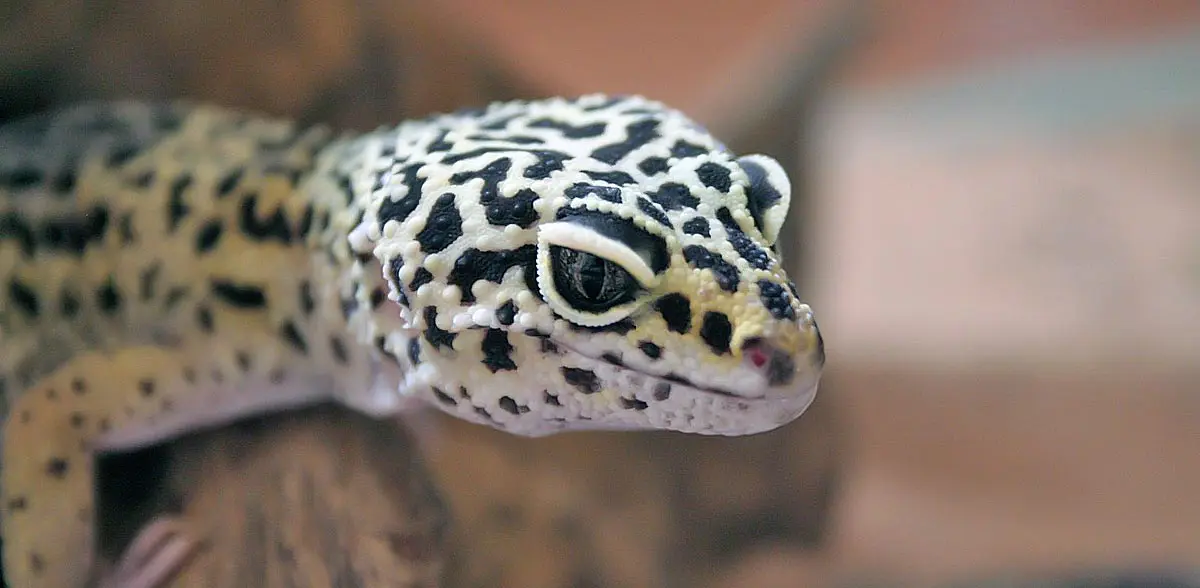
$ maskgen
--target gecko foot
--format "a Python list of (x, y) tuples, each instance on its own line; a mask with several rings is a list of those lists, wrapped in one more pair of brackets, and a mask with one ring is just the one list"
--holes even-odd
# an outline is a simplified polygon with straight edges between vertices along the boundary
[(94, 588), (161, 588), (179, 571), (197, 548), (198, 543), (188, 535), (185, 525), (176, 519), (163, 517), (155, 520), (142, 529), (128, 547), (115, 567), (101, 573)]

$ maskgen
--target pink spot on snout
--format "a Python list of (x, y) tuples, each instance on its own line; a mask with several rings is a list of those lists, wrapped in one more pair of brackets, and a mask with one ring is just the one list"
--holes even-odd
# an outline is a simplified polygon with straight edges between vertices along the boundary
[(760, 346), (755, 346), (746, 350), (746, 356), (753, 365), (757, 368), (762, 368), (769, 362), (769, 354)]

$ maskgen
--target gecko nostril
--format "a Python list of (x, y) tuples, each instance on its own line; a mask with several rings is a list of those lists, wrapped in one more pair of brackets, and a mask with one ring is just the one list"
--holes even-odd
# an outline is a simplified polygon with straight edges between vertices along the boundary
[(752, 337), (745, 340), (742, 345), (743, 357), (756, 368), (762, 369), (771, 361), (773, 353), (773, 347), (760, 337)]
[(784, 352), (778, 349), (760, 337), (746, 339), (742, 346), (744, 360), (758, 370), (762, 371), (770, 385), (775, 386), (785, 385), (790, 382), (795, 374), (796, 365), (794, 359)]

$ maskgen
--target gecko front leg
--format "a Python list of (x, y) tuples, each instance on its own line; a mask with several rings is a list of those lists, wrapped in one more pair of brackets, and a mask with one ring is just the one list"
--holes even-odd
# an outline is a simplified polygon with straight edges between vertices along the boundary
[[(200, 425), (214, 425), (245, 414), (300, 404), (327, 395), (328, 389), (313, 385), (314, 379), (287, 372), (282, 367), (290, 364), (282, 351), (263, 341), (254, 341), (254, 356), (219, 347), (132, 347), (109, 354), (92, 352), (77, 357), (22, 394), (13, 407), (3, 438), (4, 567), (12, 585), (30, 588), (84, 586), (93, 575), (95, 546), (94, 455), (97, 450), (147, 445)], [(178, 528), (147, 527), (109, 577), (154, 578), (160, 569), (185, 555), (169, 535), (178, 535)]]
[(172, 579), (197, 548), (197, 542), (188, 532), (182, 523), (172, 518), (164, 517), (152, 521), (138, 533), (115, 566), (97, 565), (93, 571), (93, 579), (88, 588), (159, 588)]

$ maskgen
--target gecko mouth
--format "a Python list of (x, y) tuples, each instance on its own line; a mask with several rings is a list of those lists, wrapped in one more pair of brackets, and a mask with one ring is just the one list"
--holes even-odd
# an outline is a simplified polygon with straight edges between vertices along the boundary
[(555, 345), (581, 357), (607, 364), (621, 371), (636, 374), (658, 384), (680, 385), (700, 393), (747, 401), (755, 401), (764, 399), (766, 395), (748, 395), (720, 388), (699, 385), (688, 379), (671, 372), (661, 375), (652, 373), (630, 366), (616, 357), (603, 356), (597, 357), (582, 352), (568, 344), (561, 341), (547, 338)]

